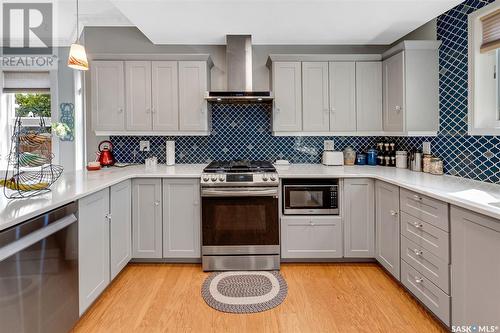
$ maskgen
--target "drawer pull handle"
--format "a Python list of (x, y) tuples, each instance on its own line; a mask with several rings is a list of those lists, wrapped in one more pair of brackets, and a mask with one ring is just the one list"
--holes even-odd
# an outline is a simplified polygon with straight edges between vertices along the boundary
[(394, 210), (390, 210), (390, 214), (393, 216), (395, 216), (399, 213), (398, 212)]
[(423, 253), (424, 252), (417, 249), (414, 249), (414, 251), (415, 255), (420, 256), (422, 256)]
[(421, 199), (423, 198), (418, 195), (414, 195), (414, 199), (419, 201), (423, 200)]
[(423, 224), (415, 222), (413, 224), (415, 228), (419, 228), (419, 229), (423, 228)]
[(421, 282), (422, 284), (423, 280), (422, 278), (417, 278), (419, 277), (415, 278), (415, 282), (420, 284)]

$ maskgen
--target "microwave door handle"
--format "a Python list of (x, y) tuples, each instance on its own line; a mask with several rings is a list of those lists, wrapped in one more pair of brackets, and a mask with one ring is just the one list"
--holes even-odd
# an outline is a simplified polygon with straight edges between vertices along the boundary
[(249, 197), (277, 197), (278, 193), (278, 189), (203, 189), (201, 195), (203, 197), (244, 197), (242, 196)]

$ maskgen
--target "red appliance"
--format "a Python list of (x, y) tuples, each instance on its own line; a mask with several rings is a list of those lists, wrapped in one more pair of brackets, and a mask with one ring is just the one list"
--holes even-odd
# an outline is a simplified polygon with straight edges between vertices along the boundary
[(115, 160), (112, 151), (113, 146), (111, 142), (107, 140), (101, 142), (98, 147), (99, 153), (99, 161), (102, 167), (107, 167), (111, 166), (115, 164)]

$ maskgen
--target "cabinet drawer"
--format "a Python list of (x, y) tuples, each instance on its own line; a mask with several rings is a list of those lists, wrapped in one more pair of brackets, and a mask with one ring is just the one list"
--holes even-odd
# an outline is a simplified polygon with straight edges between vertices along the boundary
[(323, 218), (313, 217), (309, 218), (305, 217), (283, 217), (281, 220), (281, 236), (282, 258), (339, 258), (343, 256), (342, 245), (342, 232), (341, 219), (337, 217), (321, 217)]
[(401, 234), (430, 252), (447, 262), (449, 262), (449, 233), (446, 232), (428, 223), (422, 221), (406, 213), (402, 212), (401, 215)]
[(401, 188), (400, 199), (401, 210), (421, 220), (431, 224), (445, 231), (449, 231), (448, 204), (444, 202), (407, 190)]
[(420, 246), (403, 236), (401, 239), (401, 259), (403, 259), (414, 268), (435, 284), (449, 295), (449, 266), (448, 262), (436, 256)]
[(432, 312), (448, 326), (450, 323), (450, 297), (430, 281), (403, 260), (401, 260), (401, 281), (411, 292), (418, 299)]

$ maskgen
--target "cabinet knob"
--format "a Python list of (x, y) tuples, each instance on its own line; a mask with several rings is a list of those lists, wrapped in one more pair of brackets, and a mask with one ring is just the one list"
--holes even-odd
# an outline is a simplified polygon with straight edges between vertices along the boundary
[(151, 108), (151, 113), (155, 113), (155, 109), (153, 108)]
[(309, 221), (309, 224), (312, 226), (316, 225), (314, 224), (313, 221)]
[(123, 108), (118, 108), (118, 113), (123, 113)]
[(202, 114), (205, 113), (205, 109), (203, 106), (200, 111), (201, 111)]
[(390, 210), (390, 214), (393, 216), (395, 216), (399, 213), (398, 212), (394, 210)]
[(331, 113), (333, 113), (337, 110), (336, 109), (332, 107), (330, 110)]
[(105, 215), (105, 217), (108, 222), (111, 221), (112, 217), (113, 216), (109, 213)]
[(415, 228), (423, 228), (423, 224), (416, 222), (413, 223), (413, 224)]
[(154, 204), (155, 206), (159, 206), (160, 204), (160, 202), (159, 201), (155, 201)]
[(414, 195), (414, 199), (419, 201), (423, 200), (421, 199), (423, 198), (418, 195)]
[(419, 249), (414, 249), (414, 251), (415, 255), (420, 256), (423, 254), (423, 251), (417, 250)]
[(400, 112), (402, 108), (400, 107), (402, 106), (397, 105), (395, 106), (395, 110), (398, 114)]
[(415, 280), (415, 282), (420, 284), (421, 282), (422, 284), (423, 280), (424, 279), (416, 277)]
[(276, 107), (275, 106), (275, 110), (278, 114), (280, 112), (280, 108)]

